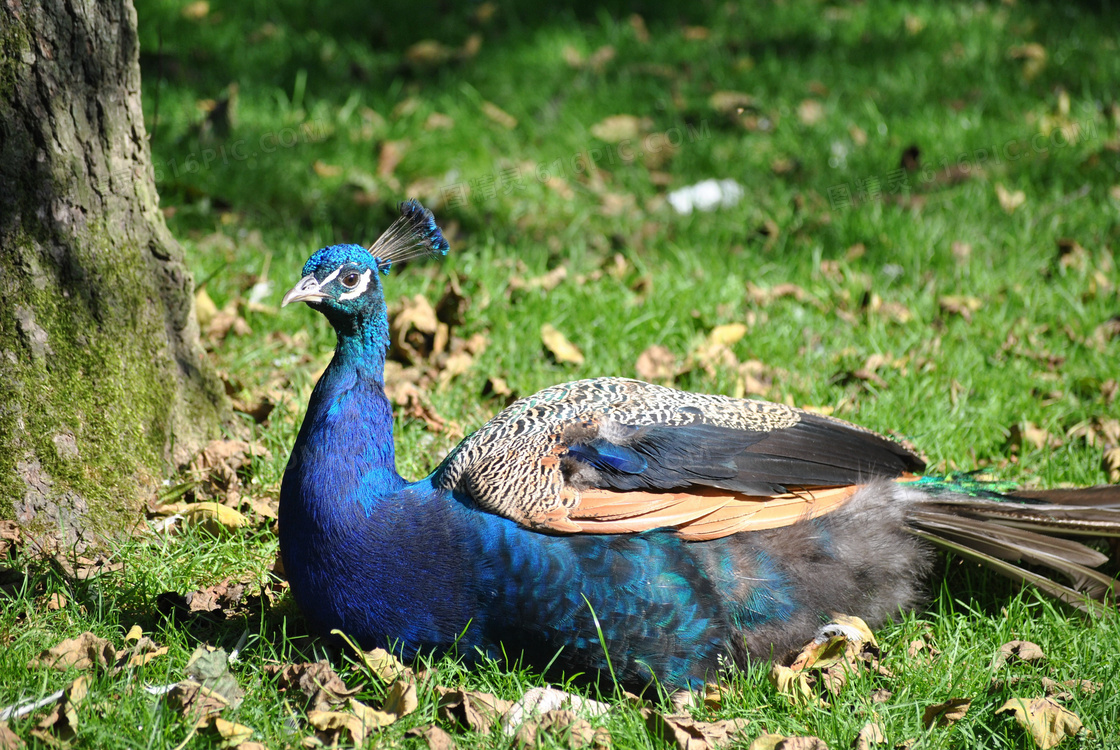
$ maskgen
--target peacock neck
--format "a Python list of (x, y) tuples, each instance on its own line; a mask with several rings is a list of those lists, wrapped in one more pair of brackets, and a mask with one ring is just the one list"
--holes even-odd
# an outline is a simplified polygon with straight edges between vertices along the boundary
[(314, 390), (296, 447), (302, 454), (291, 459), (303, 462), (304, 496), (343, 513), (359, 508), (368, 515), (379, 501), (399, 491), (406, 484), (396, 471), (392, 406), (384, 391), (384, 368), (387, 351), (388, 327), (383, 313), (372, 318), (334, 322), (338, 338), (334, 357)]

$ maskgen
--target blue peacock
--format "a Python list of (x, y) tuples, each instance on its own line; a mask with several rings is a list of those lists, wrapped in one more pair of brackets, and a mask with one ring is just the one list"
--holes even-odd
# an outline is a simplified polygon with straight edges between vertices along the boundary
[[(449, 250), (431, 211), (408, 200), (399, 218), (373, 246), (335, 245), (315, 252), (282, 303), (302, 301), (326, 317), (337, 333), (336, 354), (314, 389), (284, 476), (280, 500), (280, 547), (293, 595), (313, 632), (341, 630), (366, 647), (387, 646), (406, 657), (455, 649), (465, 658), (516, 659), (550, 673), (612, 678), (631, 688), (657, 681), (671, 688), (700, 686), (724, 665), (783, 655), (812, 638), (834, 613), (859, 615), (873, 626), (919, 602), (935, 547), (953, 550), (1080, 608), (1112, 607), (1113, 579), (1097, 570), (1108, 557), (1070, 536), (1120, 536), (1120, 486), (1000, 494), (964, 479), (942, 480), (921, 476), (923, 461), (904, 446), (852, 424), (778, 404), (683, 392), (630, 379), (596, 378), (554, 386), (512, 404), (456, 447), (430, 476), (409, 483), (396, 472), (392, 411), (383, 380), (389, 333), (382, 276), (396, 262)], [(1039, 573), (1040, 566), (1059, 573), (1061, 580)]]

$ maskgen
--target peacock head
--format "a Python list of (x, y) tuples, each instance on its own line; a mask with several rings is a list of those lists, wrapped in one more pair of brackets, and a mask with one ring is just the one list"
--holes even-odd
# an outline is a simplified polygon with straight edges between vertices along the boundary
[(442, 255), (447, 253), (449, 246), (430, 211), (414, 199), (400, 204), (401, 215), (368, 249), (354, 244), (335, 245), (319, 249), (305, 264), (300, 281), (283, 296), (282, 306), (292, 302), (302, 301), (325, 315), (335, 328), (342, 331), (361, 319), (384, 317), (385, 307), (384, 295), (379, 274), (388, 273), (394, 263), (425, 255)]

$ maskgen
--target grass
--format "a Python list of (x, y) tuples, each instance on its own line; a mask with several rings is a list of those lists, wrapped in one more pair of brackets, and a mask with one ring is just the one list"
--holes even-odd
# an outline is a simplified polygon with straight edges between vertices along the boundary
[[(759, 396), (822, 408), (875, 430), (907, 437), (927, 454), (933, 471), (987, 467), (997, 478), (1042, 485), (1107, 483), (1101, 446), (1076, 435), (1076, 428), (1115, 417), (1120, 338), (1097, 332), (1120, 308), (1115, 250), (1120, 231), (1117, 12), (1091, 3), (780, 3), (748, 7), (708, 4), (686, 10), (644, 9), (640, 25), (618, 4), (552, 12), (504, 2), (460, 9), (337, 3), (211, 3), (210, 8), (144, 0), (138, 3), (145, 108), (162, 205), (200, 284), (219, 307), (232, 303), (252, 332), (210, 340), (212, 359), (249, 397), (270, 388), (289, 394), (262, 425), (244, 417), (236, 430), (269, 448), (272, 457), (253, 460), (244, 493), (274, 499), (311, 385), (334, 345), (327, 322), (306, 309), (272, 309), (314, 248), (340, 241), (371, 242), (404, 197), (421, 197), (452, 235), (453, 251), (443, 264), (414, 264), (387, 278), (389, 295), (437, 297), (455, 276), (470, 303), (456, 335), (485, 334), (489, 343), (468, 371), (427, 393), (436, 412), (469, 432), (503, 405), (483, 392), (488, 377), (502, 376), (520, 396), (568, 378), (635, 374), (639, 354), (658, 344), (686, 363), (717, 325), (745, 321), (749, 332), (730, 347), (735, 360), (694, 367), (675, 379), (680, 387), (714, 393), (742, 391), (740, 362), (764, 362)], [(316, 658), (288, 601), (250, 608), (222, 622), (161, 616), (159, 594), (196, 590), (233, 576), (259, 591), (276, 550), (275, 537), (263, 526), (216, 539), (201, 532), (124, 540), (114, 551), (124, 570), (83, 582), (32, 564), (5, 589), (0, 628), (0, 707), (62, 689), (76, 674), (24, 668), (43, 648), (88, 629), (115, 642), (137, 623), (170, 651), (143, 668), (94, 677), (75, 747), (175, 747), (189, 735), (187, 722), (137, 686), (175, 682), (199, 642), (232, 649), (247, 631), (248, 641), (234, 670), (248, 698), (226, 716), (253, 727), (268, 747), (299, 744), (304, 705), (279, 693), (265, 665)], [(877, 633), (893, 678), (861, 676), (823, 707), (792, 707), (768, 685), (762, 666), (738, 677), (732, 699), (697, 716), (750, 718), (741, 746), (765, 731), (819, 736), (833, 748), (849, 746), (864, 721), (878, 716), (891, 744), (917, 738), (919, 747), (1031, 748), (1023, 732), (994, 710), (1013, 694), (1041, 694), (1041, 677), (1114, 683), (1120, 634), (1115, 618), (1089, 622), (960, 561), (948, 561), (931, 582), (931, 604)], [(1119, 748), (1120, 692), (1107, 688), (1069, 701), (1091, 732), (1062, 747)], [(421, 420), (398, 418), (398, 468), (413, 478), (433, 469), (458, 436), (430, 431)], [(745, 191), (738, 205), (681, 216), (666, 205), (666, 192), (712, 177), (736, 179)], [(447, 661), (438, 679), (515, 698), (538, 681), (529, 671), (465, 670)], [(1006, 667), (1025, 681), (989, 690), (999, 644), (1015, 638), (1036, 641), (1049, 656), (1042, 664)], [(634, 710), (618, 709), (606, 721), (617, 747), (659, 747)], [(968, 716), (950, 728), (923, 729), (924, 707), (952, 697), (974, 698)], [(420, 709), (386, 730), (374, 744), (418, 745), (403, 732), (435, 719), (434, 697), (422, 690)], [(539, 332), (545, 322), (559, 328), (586, 356), (579, 367), (545, 357)], [(375, 705), (384, 688), (339, 657), (343, 676)], [(595, 125), (616, 114), (636, 117), (640, 134), (603, 137)], [(515, 285), (563, 266), (568, 277), (548, 292)], [(236, 84), (233, 122), (205, 115)], [(712, 105), (721, 90), (750, 95), (741, 113)], [(919, 635), (942, 650), (929, 664), (906, 653)], [(424, 38), (444, 45), (426, 60), (405, 53)], [(26, 741), (44, 711), (9, 723)], [(904, 150), (916, 145), (922, 168), (898, 172)], [(1041, 446), (1012, 436), (1027, 424), (1045, 431)], [(462, 738), (463, 746), (506, 747), (506, 738)], [(244, 302), (261, 281), (271, 282), (258, 307)], [(787, 283), (801, 292), (772, 298), (761, 292)], [(879, 686), (893, 692), (885, 704), (868, 697)], [(45, 606), (55, 592), (67, 600), (57, 611)], [(517, 121), (509, 128), (488, 102)]]

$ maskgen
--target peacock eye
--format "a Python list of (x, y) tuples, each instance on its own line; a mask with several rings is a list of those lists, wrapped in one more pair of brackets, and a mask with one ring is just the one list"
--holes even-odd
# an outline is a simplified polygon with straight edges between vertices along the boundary
[(359, 274), (355, 272), (351, 272), (341, 279), (341, 283), (348, 288), (354, 288), (358, 283), (360, 278)]

